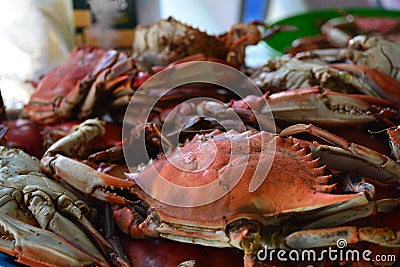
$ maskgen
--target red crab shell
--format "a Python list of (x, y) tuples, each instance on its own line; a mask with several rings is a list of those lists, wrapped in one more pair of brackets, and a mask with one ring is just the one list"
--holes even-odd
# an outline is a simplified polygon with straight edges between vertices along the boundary
[[(160, 217), (160, 222), (167, 222), (159, 227), (161, 232), (170, 225), (186, 225), (194, 228), (223, 229), (230, 223), (243, 218), (265, 223), (270, 219), (295, 213), (308, 211), (358, 198), (359, 194), (347, 195), (334, 195), (329, 193), (335, 185), (328, 185), (329, 176), (324, 176), (324, 167), (319, 167), (318, 160), (313, 160), (311, 154), (307, 154), (306, 149), (300, 149), (298, 144), (294, 144), (291, 138), (273, 137), (265, 132), (253, 134), (248, 132), (240, 134), (222, 133), (216, 131), (205, 138), (195, 138), (174, 153), (169, 155), (169, 159), (175, 158), (176, 162), (180, 162), (192, 171), (183, 171), (169, 162), (165, 157), (159, 159), (152, 164), (153, 168), (148, 167), (140, 172), (128, 174), (129, 179), (137, 182), (141, 179), (150, 179), (152, 183), (152, 194), (165, 199), (170, 195), (179, 199), (186, 196), (180, 195), (165, 189), (164, 183), (155, 177), (162, 177), (177, 185), (190, 187), (201, 186), (218, 179), (222, 187), (226, 181), (223, 175), (231, 177), (239, 175), (238, 171), (239, 167), (248, 162), (240, 181), (225, 195), (216, 201), (201, 206), (185, 208), (166, 204), (154, 199), (142, 190), (136, 190), (135, 194), (156, 209)], [(258, 162), (266, 163), (271, 160), (273, 156), (273, 164), (261, 185), (253, 193), (249, 190)], [(231, 138), (249, 141), (248, 151), (242, 149), (241, 145), (235, 145), (235, 151), (231, 150)], [(276, 151), (266, 149), (261, 145), (276, 141)], [(207, 196), (203, 195), (192, 195), (188, 198), (196, 201)], [(176, 230), (166, 229), (169, 234), (175, 235), (183, 234)], [(123, 229), (127, 224), (118, 217), (117, 223), (121, 225)], [(229, 166), (237, 166), (238, 168), (231, 168), (227, 173), (223, 174)], [(209, 163), (211, 155), (216, 157)], [(208, 147), (216, 151), (207, 151)], [(205, 166), (204, 170), (196, 170)], [(199, 153), (201, 145), (203, 150)]]
[(23, 150), (29, 154), (36, 157), (41, 158), (44, 152), (41, 132), (43, 128), (42, 126), (37, 124), (30, 120), (22, 119), (17, 120), (11, 120), (5, 121), (2, 123), (8, 127), (8, 131), (6, 135), (7, 139), (7, 145), (11, 147), (18, 148)]
[(149, 238), (145, 239), (133, 239), (125, 235), (126, 236), (121, 236), (121, 243), (124, 250), (130, 260), (132, 266), (151, 267), (175, 267), (184, 261), (193, 260), (197, 266), (220, 267), (243, 267), (243, 254), (240, 250), (227, 248), (223, 249), (180, 243), (164, 239), (153, 239)]
[[(54, 114), (54, 105), (60, 100), (71, 92), (75, 87), (79, 87), (80, 81), (87, 75), (93, 71), (99, 60), (106, 52), (104, 49), (87, 46), (82, 46), (76, 48), (72, 51), (68, 61), (51, 71), (39, 82), (35, 91), (31, 96), (28, 104), (24, 108), (28, 116), (39, 123), (55, 123), (57, 119)], [(58, 118), (59, 121), (62, 118)]]
[(48, 103), (55, 97), (63, 96), (75, 87), (80, 80), (92, 71), (105, 51), (104, 49), (86, 46), (82, 46), (74, 49), (71, 53), (70, 58), (66, 63), (47, 74), (38, 84), (36, 91), (32, 94), (31, 99), (40, 102)]

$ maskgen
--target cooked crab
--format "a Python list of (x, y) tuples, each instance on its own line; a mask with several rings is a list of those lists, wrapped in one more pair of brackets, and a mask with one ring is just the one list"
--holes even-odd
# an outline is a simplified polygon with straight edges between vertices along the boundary
[[(210, 57), (218, 58), (238, 67), (245, 65), (245, 47), (249, 45), (255, 45), (262, 40), (267, 38), (277, 32), (298, 29), (292, 26), (280, 26), (270, 27), (263, 22), (243, 23), (236, 24), (227, 32), (218, 36), (211, 35), (169, 17), (168, 19), (163, 19), (155, 23), (146, 26), (140, 25), (134, 29), (133, 48), (133, 57), (137, 60), (146, 62), (149, 65), (166, 65), (178, 59), (200, 53)], [(263, 32), (259, 27), (264, 28)]]
[[(92, 264), (102, 266), (109, 266), (107, 260), (119, 266), (126, 266), (126, 262), (120, 257), (96, 229), (86, 216), (90, 211), (90, 206), (75, 193), (45, 175), (40, 169), (39, 160), (18, 149), (7, 148), (0, 145), (0, 197), (1, 201), (0, 212), (13, 218), (7, 219), (6, 215), (0, 223), (0, 235), (13, 238), (9, 240), (1, 238), (0, 250), (19, 257), (27, 263), (38, 262), (51, 267), (55, 259), (64, 258), (63, 266), (69, 266), (79, 264)], [(29, 248), (36, 253), (29, 254)], [(51, 257), (49, 252), (55, 253)], [(96, 241), (97, 247), (92, 241)], [(70, 258), (64, 254), (70, 254)], [(54, 244), (53, 248), (48, 246)]]
[[(69, 139), (69, 148), (63, 148), (62, 139), (48, 150), (42, 161), (42, 169), (57, 179), (61, 179), (89, 196), (120, 204), (114, 211), (114, 218), (121, 229), (135, 237), (151, 236), (155, 238), (159, 236), (178, 241), (218, 247), (236, 247), (246, 251), (246, 265), (251, 266), (256, 252), (265, 245), (271, 247), (298, 248), (298, 244), (303, 243), (302, 248), (334, 245), (338, 238), (344, 238), (350, 242), (366, 241), (378, 243), (383, 246), (399, 246), (399, 234), (391, 231), (393, 238), (385, 240), (365, 227), (358, 228), (347, 226), (335, 227), (359, 218), (371, 215), (379, 211), (390, 211), (397, 208), (400, 203), (395, 199), (373, 199), (374, 194), (366, 191), (349, 194), (333, 194), (335, 184), (329, 184), (331, 176), (325, 174), (325, 167), (319, 165), (319, 161), (292, 139), (271, 135), (265, 132), (223, 133), (216, 131), (204, 136), (198, 136), (191, 141), (137, 171), (128, 174), (125, 180), (102, 173), (60, 154), (69, 152), (79, 148), (80, 140)], [(82, 124), (76, 135), (82, 135), (87, 130), (97, 128), (100, 123), (96, 126)], [(381, 232), (386, 235), (388, 229)], [(70, 169), (72, 163), (76, 168)], [(87, 174), (82, 178), (81, 173)]]

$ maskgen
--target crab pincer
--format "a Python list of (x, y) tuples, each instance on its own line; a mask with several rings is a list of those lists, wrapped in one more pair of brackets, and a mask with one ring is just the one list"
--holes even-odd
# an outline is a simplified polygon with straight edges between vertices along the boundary
[(102, 258), (95, 258), (91, 255), (87, 254), (80, 249), (72, 245), (59, 236), (47, 230), (39, 228), (23, 222), (7, 215), (3, 214), (0, 217), (0, 227), (2, 231), (0, 242), (0, 251), (4, 252), (10, 255), (17, 257), (17, 262), (28, 265), (55, 266), (65, 267), (80, 266), (99, 266), (106, 267), (110, 265)]
[[(100, 174), (94, 170), (90, 172), (84, 164), (79, 162), (73, 163), (77, 172), (85, 173), (78, 180), (76, 189), (91, 196), (97, 196), (99, 191), (104, 191), (99, 199), (118, 203), (114, 208), (114, 220), (121, 230), (135, 238), (152, 237), (162, 237), (181, 242), (217, 247), (235, 247), (245, 251), (245, 263), (248, 267), (255, 263), (257, 253), (265, 244), (270, 248), (288, 248), (299, 249), (300, 236), (307, 235), (307, 240), (321, 240), (317, 246), (327, 246), (332, 244), (332, 240), (324, 239), (327, 233), (333, 238), (339, 238), (340, 234), (350, 242), (365, 240), (378, 243), (377, 239), (360, 238), (355, 240), (352, 226), (345, 226), (345, 231), (337, 231), (343, 224), (381, 212), (390, 212), (400, 205), (399, 200), (391, 199), (373, 200), (374, 192), (361, 190), (345, 194), (335, 194), (336, 183), (331, 183), (332, 176), (326, 173), (326, 167), (320, 164), (320, 159), (314, 159), (312, 151), (301, 147), (294, 139), (281, 137), (264, 132), (255, 132), (249, 131), (241, 133), (231, 131), (224, 133), (217, 131), (204, 135), (198, 135), (181, 146), (127, 174), (125, 179)], [(66, 165), (58, 165), (58, 161), (64, 161), (65, 157), (55, 155), (50, 164), (55, 176), (74, 186), (77, 175), (72, 175)], [(367, 228), (356, 228), (357, 233), (366, 233)], [(272, 164), (268, 171), (263, 169), (268, 161)], [(314, 244), (307, 241), (306, 246), (313, 248)], [(386, 245), (399, 246), (394, 242)], [(147, 189), (143, 182), (151, 186)]]

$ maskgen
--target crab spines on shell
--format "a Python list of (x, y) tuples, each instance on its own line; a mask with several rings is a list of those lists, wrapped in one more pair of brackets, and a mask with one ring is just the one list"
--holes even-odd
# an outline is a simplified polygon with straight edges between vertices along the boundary
[(287, 136), (302, 133), (308, 133), (320, 138), (334, 145), (335, 146), (321, 145), (310, 145), (314, 155), (320, 157), (323, 163), (334, 169), (358, 172), (372, 178), (384, 183), (390, 183), (395, 184), (400, 183), (400, 165), (389, 157), (371, 149), (354, 143), (351, 143), (344, 139), (318, 127), (314, 125), (301, 124), (297, 124), (288, 127), (279, 134), (282, 136)]

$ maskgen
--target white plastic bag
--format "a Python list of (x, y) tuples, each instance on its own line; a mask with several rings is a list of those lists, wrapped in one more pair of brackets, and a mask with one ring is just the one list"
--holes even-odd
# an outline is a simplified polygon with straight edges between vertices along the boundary
[(31, 79), (36, 80), (42, 75), (59, 65), (66, 60), (74, 44), (73, 25), (73, 17), (71, 1), (65, 0), (15, 0), (11, 1), (0, 1), (0, 75), (9, 74), (14, 74), (23, 79)]
[(28, 80), (38, 81), (42, 75), (66, 61), (74, 45), (74, 34), (72, 1), (66, 0), (15, 0), (11, 1), (0, 1), (0, 88), (7, 109), (14, 109), (21, 106), (27, 102), (33, 89), (28, 85), (23, 83)]

